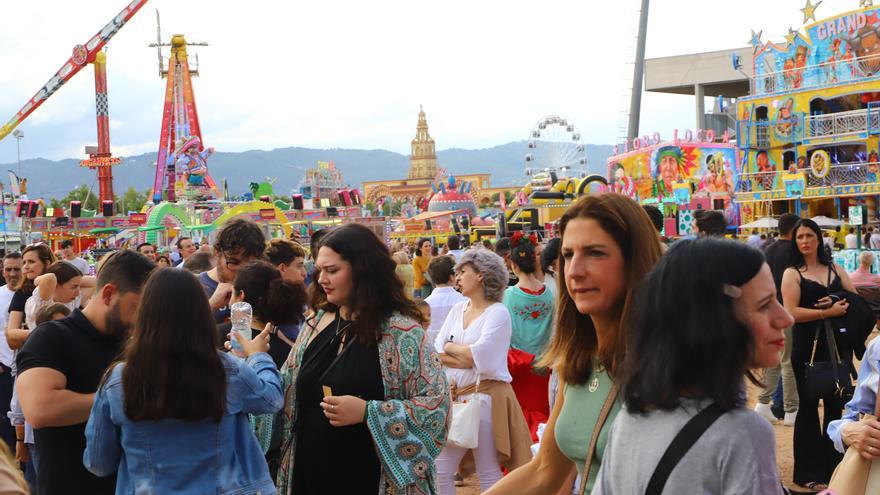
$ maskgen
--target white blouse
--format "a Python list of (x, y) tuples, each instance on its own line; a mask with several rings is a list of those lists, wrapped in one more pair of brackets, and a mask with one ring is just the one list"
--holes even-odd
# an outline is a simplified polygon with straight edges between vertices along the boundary
[[(41, 310), (55, 303), (54, 298), (42, 299), (39, 292), (39, 288), (35, 288), (32, 296), (25, 302), (25, 319), (28, 329), (33, 330), (36, 328), (36, 320)], [(81, 306), (81, 294), (78, 294), (73, 301), (67, 303), (63, 303), (71, 312)]]
[(435, 348), (442, 354), (444, 345), (448, 342), (469, 346), (474, 362), (474, 368), (464, 369), (446, 368), (446, 375), (449, 383), (460, 389), (476, 383), (478, 372), (481, 380), (495, 380), (509, 383), (513, 380), (508, 370), (507, 357), (511, 341), (512, 327), (510, 315), (505, 306), (500, 303), (492, 304), (466, 328), (463, 327), (463, 313), (471, 301), (465, 301), (455, 305), (449, 313), (435, 341)]

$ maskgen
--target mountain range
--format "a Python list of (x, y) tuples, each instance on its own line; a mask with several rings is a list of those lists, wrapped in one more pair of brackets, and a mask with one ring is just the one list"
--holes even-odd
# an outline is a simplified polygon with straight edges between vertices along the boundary
[[(314, 167), (318, 161), (333, 161), (343, 174), (346, 183), (352, 187), (360, 187), (364, 181), (401, 179), (406, 177), (409, 166), (409, 156), (385, 150), (327, 149), (314, 149), (298, 147), (288, 147), (269, 150), (252, 150), (240, 152), (217, 152), (209, 160), (209, 173), (219, 185), (226, 178), (231, 195), (236, 195), (247, 191), (249, 182), (275, 178), (274, 189), (276, 195), (287, 195), (298, 185), (306, 169)], [(528, 149), (526, 141), (518, 141), (483, 149), (448, 149), (437, 152), (438, 166), (445, 168), (452, 175), (468, 173), (490, 173), (492, 186), (511, 186), (525, 183), (524, 156)], [(35, 158), (22, 160), (19, 176), (28, 178), (28, 193), (31, 198), (61, 198), (77, 185), (85, 184), (97, 190), (96, 172), (80, 167), (78, 159), (51, 160)], [(146, 153), (136, 156), (124, 157), (121, 165), (114, 167), (114, 191), (119, 195), (131, 186), (140, 191), (151, 189), (155, 173), (156, 153)], [(605, 162), (612, 152), (612, 145), (587, 145), (585, 150), (588, 162), (588, 171), (605, 175)], [(18, 163), (7, 163), (0, 166), (8, 170), (18, 171)]]

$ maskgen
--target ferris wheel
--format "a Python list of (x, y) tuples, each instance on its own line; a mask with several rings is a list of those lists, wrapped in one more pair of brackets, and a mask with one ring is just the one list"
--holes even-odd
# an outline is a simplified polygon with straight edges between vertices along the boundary
[(540, 172), (551, 172), (561, 177), (578, 177), (586, 174), (587, 161), (585, 147), (581, 142), (581, 135), (566, 118), (554, 115), (544, 117), (537, 122), (532, 129), (528, 140), (528, 148), (525, 158), (525, 172), (528, 177)]

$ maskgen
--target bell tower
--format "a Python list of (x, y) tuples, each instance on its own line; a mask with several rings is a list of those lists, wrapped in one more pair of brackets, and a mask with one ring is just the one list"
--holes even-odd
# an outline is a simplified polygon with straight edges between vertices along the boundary
[(430, 137), (425, 113), (420, 105), (416, 136), (411, 143), (411, 162), (407, 179), (426, 179), (434, 181), (437, 170), (435, 144), (434, 140)]

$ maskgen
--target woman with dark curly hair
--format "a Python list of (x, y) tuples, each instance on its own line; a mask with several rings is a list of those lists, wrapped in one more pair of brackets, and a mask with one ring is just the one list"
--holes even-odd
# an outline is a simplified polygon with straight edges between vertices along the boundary
[(302, 495), (336, 493), (373, 495), (377, 493), (418, 494), (435, 492), (434, 460), (445, 442), (450, 403), (447, 385), (438, 358), (419, 323), (421, 314), (404, 290), (387, 247), (370, 229), (358, 224), (347, 224), (331, 231), (322, 240), (316, 261), (317, 281), (311, 288), (311, 308), (317, 313), (306, 323), (282, 371), (287, 400), (280, 419), (281, 458), (277, 479), (278, 493)]

